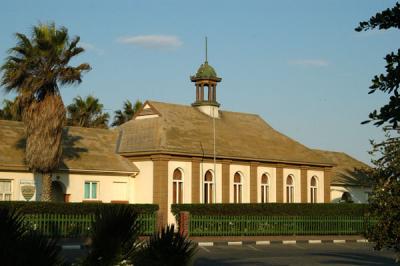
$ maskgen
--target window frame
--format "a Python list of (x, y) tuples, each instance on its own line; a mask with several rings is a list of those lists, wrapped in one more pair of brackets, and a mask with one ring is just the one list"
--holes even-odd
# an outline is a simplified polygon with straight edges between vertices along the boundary
[[(183, 204), (184, 202), (184, 179), (183, 172), (181, 168), (177, 168), (175, 169), (174, 169), (172, 177), (172, 204)], [(175, 179), (175, 172), (178, 171), (180, 172), (180, 179)]]
[[(267, 203), (269, 202), (270, 190), (269, 192), (270, 182), (270, 176), (268, 173), (264, 173), (261, 175), (260, 186), (260, 191), (261, 203)], [(263, 179), (264, 175), (267, 179), (267, 182), (265, 183), (263, 183)]]
[[(311, 177), (310, 182), (309, 190), (310, 192), (310, 203), (318, 203), (318, 177), (314, 175), (314, 176)], [(313, 178), (315, 181), (315, 185), (312, 185)]]
[[(10, 189), (9, 193), (5, 192), (0, 192), (0, 201), (10, 201), (12, 200), (13, 190), (13, 180), (11, 179), (0, 179), (0, 182), (9, 182), (10, 184)], [(9, 199), (5, 199), (6, 194), (7, 195), (9, 195)]]
[[(286, 203), (294, 203), (295, 186), (294, 184), (295, 180), (293, 175), (291, 174), (289, 174), (286, 178), (285, 186), (286, 192)], [(289, 177), (292, 181), (291, 184), (288, 184), (288, 181)]]
[[(243, 203), (243, 175), (238, 171), (239, 172), (235, 172), (233, 179), (233, 203), (237, 203), (239, 204)], [(240, 179), (240, 180), (238, 183), (235, 179), (236, 175), (238, 175)]]
[[(213, 204), (215, 200), (214, 197), (215, 190), (214, 179), (214, 175), (213, 171), (209, 169), (209, 170), (206, 171), (203, 177), (203, 199), (202, 199), (204, 204)], [(206, 178), (206, 176), (208, 172), (211, 174), (211, 181), (207, 181)], [(210, 191), (211, 189), (211, 193)]]
[[(85, 201), (88, 200), (99, 200), (99, 194), (100, 188), (99, 190), (100, 184), (100, 182), (95, 180), (85, 180), (84, 183), (84, 194), (83, 198)], [(92, 194), (93, 190), (92, 185), (95, 184), (96, 184), (96, 197), (94, 198), (92, 198)], [(87, 199), (86, 196), (86, 183), (89, 183), (89, 196)]]

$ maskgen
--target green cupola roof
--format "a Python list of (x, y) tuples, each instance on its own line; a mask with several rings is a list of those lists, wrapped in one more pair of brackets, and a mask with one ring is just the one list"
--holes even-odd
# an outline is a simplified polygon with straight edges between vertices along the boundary
[(200, 66), (195, 76), (197, 78), (217, 78), (217, 75), (215, 70), (211, 65), (210, 66), (206, 60), (205, 63)]
[(218, 77), (216, 72), (214, 68), (211, 65), (210, 66), (206, 60), (199, 68), (197, 72), (194, 76), (191, 76), (191, 80), (193, 81), (204, 80), (213, 80), (218, 82), (222, 79)]

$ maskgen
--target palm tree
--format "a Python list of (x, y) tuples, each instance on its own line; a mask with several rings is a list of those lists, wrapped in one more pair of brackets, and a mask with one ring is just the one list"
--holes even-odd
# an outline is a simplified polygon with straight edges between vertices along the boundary
[(138, 100), (136, 101), (134, 105), (128, 100), (127, 99), (124, 103), (123, 107), (123, 111), (119, 110), (115, 111), (114, 122), (113, 120), (112, 126), (118, 126), (132, 119), (132, 118), (136, 113), (142, 106), (142, 102)]
[(17, 121), (21, 121), (22, 119), (22, 109), (18, 97), (16, 97), (14, 101), (10, 100), (4, 100), (3, 103), (3, 107), (2, 111), (0, 108), (0, 119)]
[(58, 168), (62, 156), (61, 138), (63, 127), (65, 123), (65, 108), (59, 90), (61, 86), (80, 83), (83, 72), (90, 70), (89, 64), (84, 63), (77, 66), (69, 66), (70, 60), (85, 50), (77, 46), (80, 39), (79, 37), (69, 38), (68, 31), (65, 27), (56, 28), (54, 23), (42, 24), (33, 27), (31, 38), (21, 33), (16, 33), (17, 45), (9, 50), (9, 55), (0, 69), (3, 73), (1, 80), (6, 92), (16, 92), (20, 99), (23, 110), (22, 118), (24, 123), (26, 138), (25, 158), (27, 165), (33, 172), (42, 174), (42, 192), (41, 201), (51, 201), (51, 173)]
[(103, 113), (103, 105), (99, 101), (99, 99), (90, 95), (83, 99), (82, 97), (78, 96), (73, 99), (73, 103), (67, 106), (67, 124), (71, 126), (76, 126), (94, 128), (108, 128), (109, 113)]

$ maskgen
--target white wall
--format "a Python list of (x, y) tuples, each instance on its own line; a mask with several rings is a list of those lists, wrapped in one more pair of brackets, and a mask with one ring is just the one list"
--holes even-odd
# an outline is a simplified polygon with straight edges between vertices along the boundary
[(300, 173), (300, 169), (292, 169), (284, 168), (283, 171), (283, 190), (284, 202), (286, 202), (286, 179), (288, 175), (292, 175), (294, 178), (294, 202), (296, 203), (300, 203), (301, 201), (301, 190)]
[(172, 188), (173, 180), (173, 174), (174, 170), (178, 168), (181, 170), (183, 178), (183, 203), (191, 203), (191, 198), (192, 176), (192, 163), (184, 161), (169, 161), (168, 164), (168, 224), (175, 223), (175, 219), (171, 211), (171, 205), (173, 202), (173, 186)]
[(19, 201), (20, 200), (25, 201), (21, 193), (21, 182), (28, 182), (34, 185), (35, 185), (36, 189), (35, 193), (31, 201), (34, 200), (38, 200), (40, 197), (41, 190), (38, 191), (39, 186), (40, 188), (41, 181), (39, 177), (34, 177), (33, 173), (25, 172), (0, 172), (0, 180), (4, 180), (11, 181), (11, 200), (15, 201)]
[(134, 177), (133, 184), (134, 189), (133, 194), (132, 202), (137, 203), (153, 203), (153, 161), (149, 160), (150, 161), (135, 161), (134, 164), (138, 167), (139, 171), (140, 171), (138, 175)]
[[(85, 181), (93, 181), (98, 182), (97, 200), (107, 203), (113, 201), (128, 201), (133, 204), (133, 199), (130, 199), (130, 195), (133, 194), (133, 178), (129, 176), (118, 176), (105, 174), (101, 175), (97, 174), (81, 174), (59, 173), (53, 173), (53, 181), (60, 181), (66, 188), (65, 194), (70, 194), (70, 202), (82, 202), (84, 200), (84, 187)], [(12, 200), (20, 200), (25, 201), (21, 193), (21, 182), (32, 182), (36, 187), (36, 191), (33, 200), (40, 200), (42, 179), (41, 175), (34, 175), (28, 172), (0, 172), (0, 179), (12, 181)]]
[(266, 173), (269, 177), (269, 202), (276, 202), (276, 168), (268, 167), (258, 167), (257, 170), (257, 202), (261, 204), (261, 188), (260, 190), (261, 184), (261, 179), (263, 174)]
[(53, 180), (57, 180), (61, 182), (65, 185), (66, 189), (66, 194), (70, 194), (70, 202), (74, 202), (91, 201), (84, 198), (84, 185), (86, 181), (90, 181), (97, 182), (97, 199), (93, 200), (98, 200), (104, 203), (108, 203), (112, 201), (127, 201), (133, 203), (132, 199), (129, 195), (133, 194), (133, 177), (127, 176), (123, 176), (91, 174), (60, 173), (54, 175)]
[(332, 186), (330, 187), (331, 191), (331, 202), (336, 203), (340, 201), (342, 196), (343, 192), (348, 192), (352, 195), (352, 200), (356, 203), (367, 203), (368, 201), (368, 193), (371, 192), (371, 188), (364, 187), (346, 186)]
[(311, 178), (314, 176), (316, 176), (317, 180), (317, 203), (323, 203), (324, 201), (324, 171), (320, 171), (308, 170), (307, 173), (307, 202), (311, 202), (311, 190), (310, 192)]
[(250, 203), (250, 166), (242, 165), (238, 165), (232, 164), (230, 165), (229, 174), (229, 192), (230, 190), (229, 201), (230, 203), (234, 203), (234, 189), (233, 191), (234, 177), (235, 173), (238, 172), (241, 174), (242, 182), (242, 203)]

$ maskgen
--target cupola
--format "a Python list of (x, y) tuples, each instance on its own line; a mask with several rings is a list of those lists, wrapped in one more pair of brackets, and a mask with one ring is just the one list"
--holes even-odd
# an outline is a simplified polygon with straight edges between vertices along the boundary
[(208, 64), (207, 53), (207, 37), (206, 39), (206, 52), (205, 61), (199, 68), (196, 75), (190, 77), (191, 81), (195, 83), (196, 91), (196, 99), (192, 106), (197, 108), (204, 113), (210, 116), (215, 117), (219, 117), (219, 112), (218, 114), (220, 104), (216, 101), (216, 91), (217, 83), (221, 81), (222, 79), (218, 77), (216, 71), (212, 66)]

